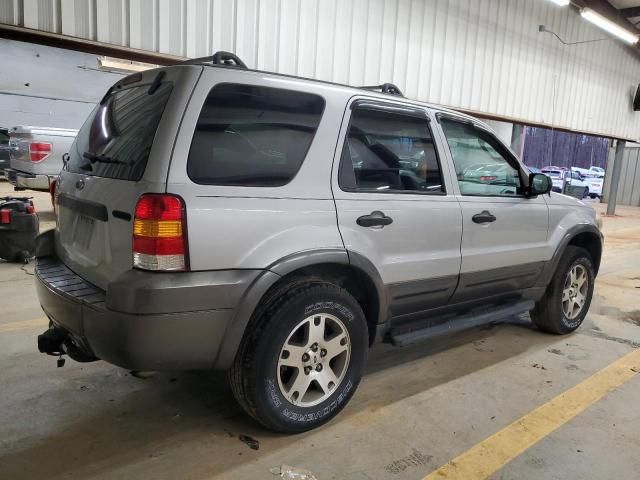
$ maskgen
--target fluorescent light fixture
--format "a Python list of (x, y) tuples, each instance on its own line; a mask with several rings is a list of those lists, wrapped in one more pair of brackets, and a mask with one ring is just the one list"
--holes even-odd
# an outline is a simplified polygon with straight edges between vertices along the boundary
[(557, 5), (562, 6), (566, 6), (570, 4), (570, 0), (550, 0)]
[(99, 69), (105, 71), (127, 73), (143, 71), (159, 67), (157, 65), (149, 64), (140, 62), (136, 62), (108, 57), (100, 57), (98, 60)]
[(588, 8), (585, 8), (580, 11), (581, 16), (590, 22), (622, 40), (631, 44), (637, 43), (639, 39), (637, 34), (632, 33), (601, 15)]

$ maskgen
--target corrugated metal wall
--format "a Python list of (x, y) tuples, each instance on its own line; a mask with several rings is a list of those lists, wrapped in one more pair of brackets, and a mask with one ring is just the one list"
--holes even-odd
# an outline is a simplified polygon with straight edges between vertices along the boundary
[[(625, 205), (640, 206), (640, 148), (636, 146), (625, 148), (622, 161), (622, 170), (617, 195), (617, 204)], [(607, 165), (607, 172), (603, 188), (603, 202), (608, 202), (611, 180), (611, 174), (615, 160), (615, 149), (610, 149)]]
[(640, 115), (631, 111), (631, 97), (640, 79), (640, 60), (631, 49), (614, 40), (565, 47), (549, 34), (537, 32), (542, 23), (569, 41), (603, 38), (606, 34), (582, 20), (573, 9), (559, 7), (546, 0), (84, 0), (0, 0), (0, 21), (104, 42), (191, 57), (207, 55), (219, 49), (236, 52), (251, 67), (357, 85), (394, 82), (410, 97), (478, 112), (629, 139), (640, 139)]
[(96, 55), (0, 39), (0, 64), (6, 68), (0, 68), (0, 125), (7, 127), (19, 125), (31, 125), (70, 128), (79, 128), (95, 105), (111, 85), (124, 76), (120, 74), (96, 70)]

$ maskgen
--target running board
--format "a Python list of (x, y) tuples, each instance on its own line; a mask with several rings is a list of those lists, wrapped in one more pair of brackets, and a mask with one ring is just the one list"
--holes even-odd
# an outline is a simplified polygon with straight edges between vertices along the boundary
[(535, 303), (532, 299), (512, 304), (456, 317), (434, 326), (423, 328), (417, 327), (407, 331), (408, 328), (392, 329), (390, 333), (390, 338), (393, 345), (398, 346), (405, 346), (445, 334), (455, 333), (472, 328), (502, 320), (511, 316), (520, 314), (528, 311), (534, 308)]

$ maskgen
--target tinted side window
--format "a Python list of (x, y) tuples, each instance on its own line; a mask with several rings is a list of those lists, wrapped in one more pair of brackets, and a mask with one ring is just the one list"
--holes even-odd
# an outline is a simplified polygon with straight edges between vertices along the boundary
[(299, 170), (314, 137), (324, 109), (324, 100), (319, 96), (301, 92), (238, 84), (220, 84), (211, 89), (199, 116), (190, 149), (187, 166), (188, 175), (195, 183), (215, 185), (256, 186), (281, 186), (289, 182)]
[(451, 152), (461, 193), (465, 195), (512, 196), (520, 195), (521, 180), (518, 168), (514, 166), (503, 146), (488, 132), (468, 124), (441, 118), (441, 124)]
[(424, 192), (443, 193), (444, 189), (440, 167), (427, 119), (414, 116), (379, 110), (356, 108), (353, 112), (342, 155), (339, 176), (339, 184), (344, 190), (378, 192)]

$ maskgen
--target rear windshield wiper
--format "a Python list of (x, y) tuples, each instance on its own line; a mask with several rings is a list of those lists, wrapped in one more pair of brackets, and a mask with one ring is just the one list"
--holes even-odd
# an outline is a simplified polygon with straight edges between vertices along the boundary
[(88, 152), (84, 152), (82, 156), (87, 159), (92, 163), (98, 162), (100, 163), (119, 164), (126, 165), (127, 163), (102, 154), (95, 154)]

